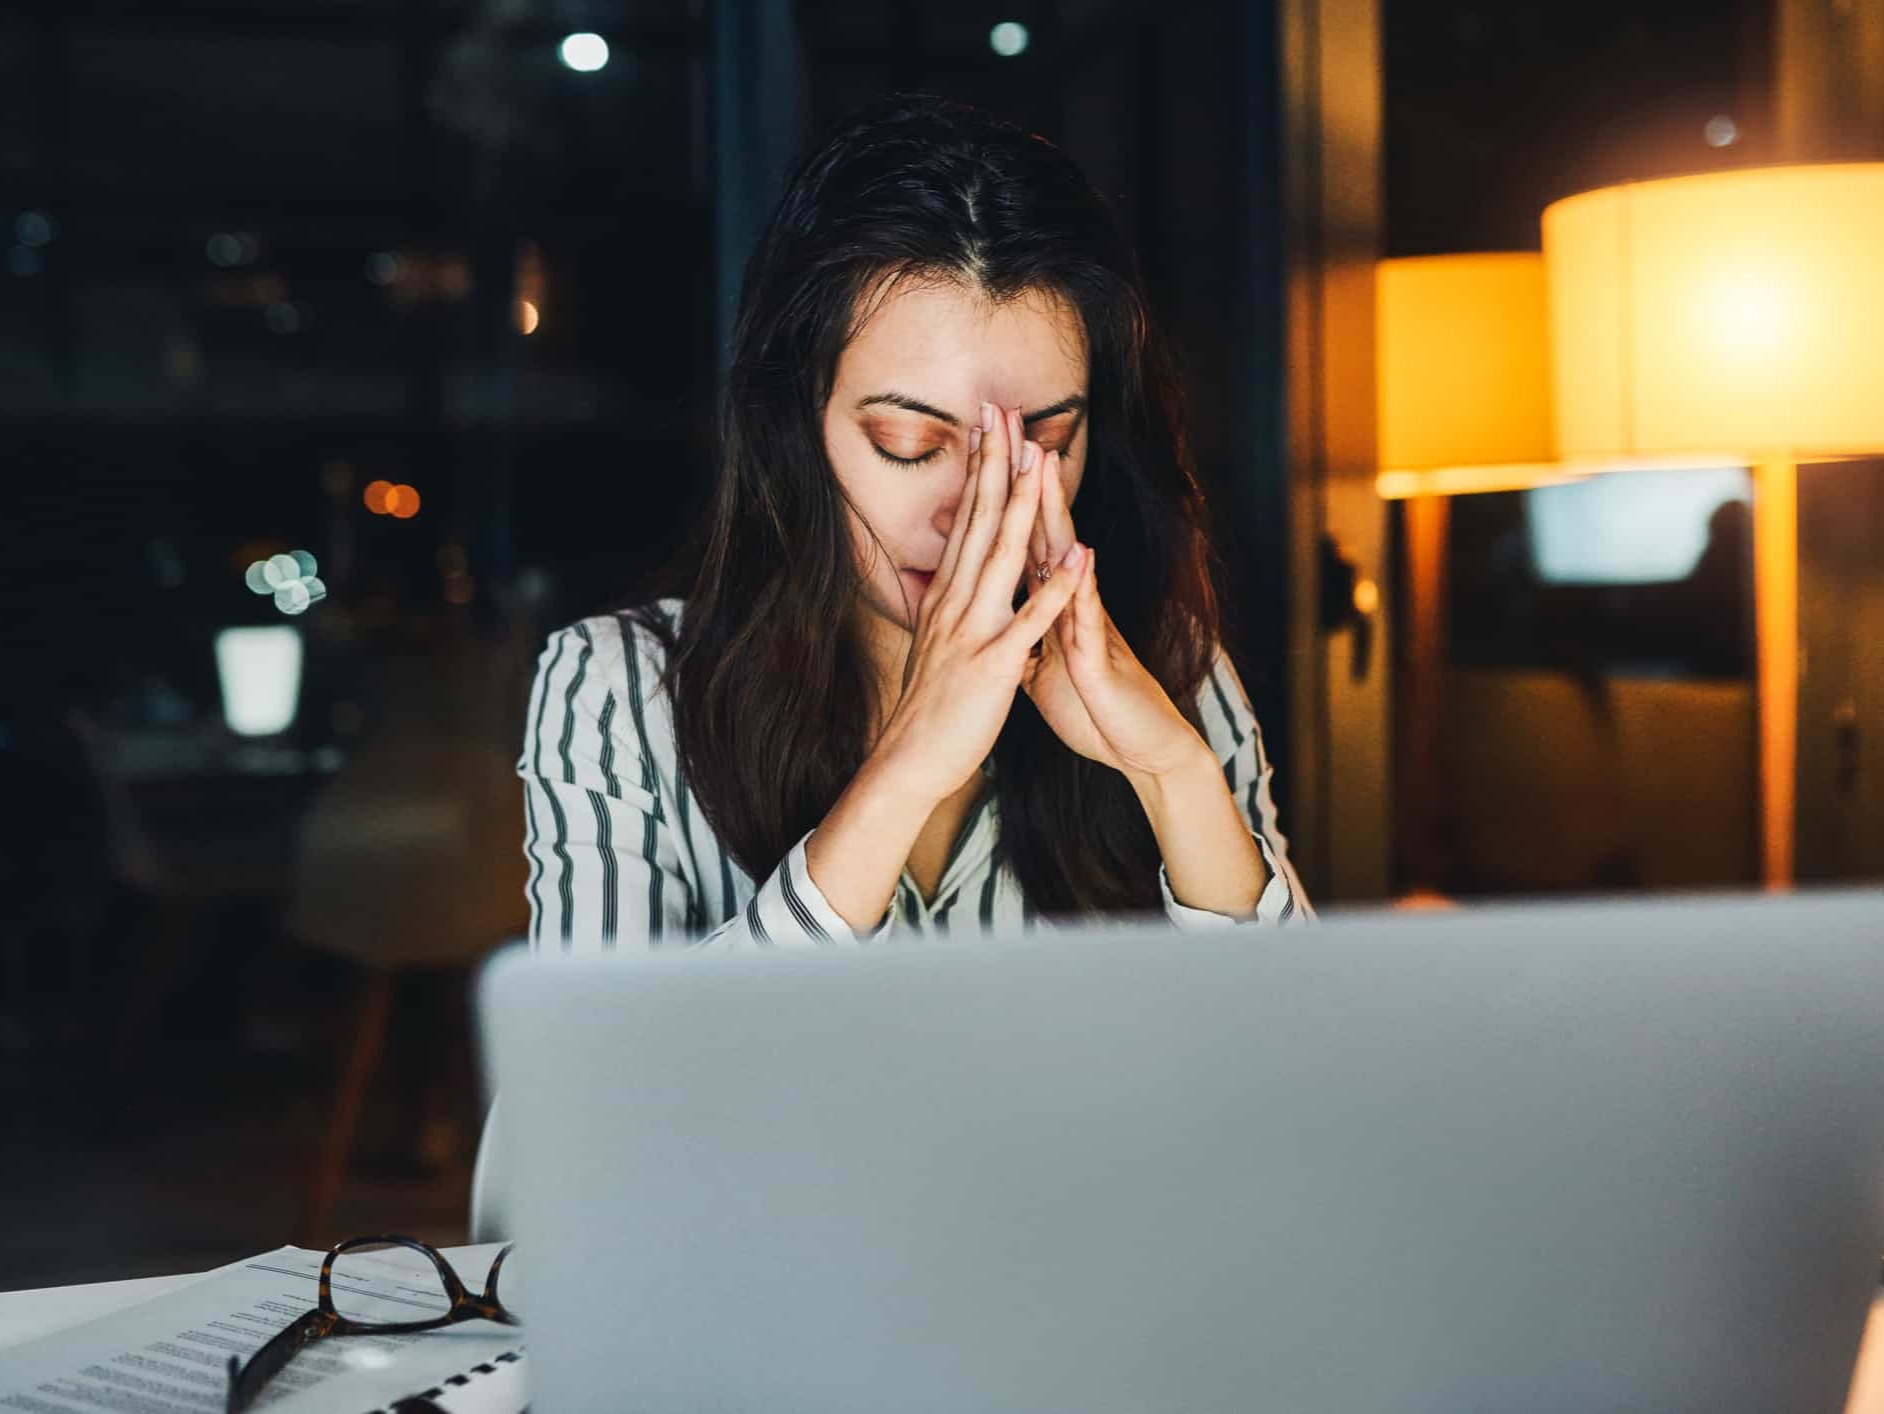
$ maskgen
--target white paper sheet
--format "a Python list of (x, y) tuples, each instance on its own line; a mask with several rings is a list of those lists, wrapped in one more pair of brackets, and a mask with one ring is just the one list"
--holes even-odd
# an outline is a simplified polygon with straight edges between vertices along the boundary
[[(226, 1403), (228, 1356), (246, 1358), (281, 1328), (317, 1304), (317, 1279), (324, 1253), (289, 1246), (232, 1263), (178, 1290), (0, 1352), (0, 1410), (52, 1414), (219, 1414)], [(456, 1414), (517, 1414), (526, 1407), (522, 1328), (471, 1320), (430, 1331), (398, 1336), (355, 1335), (325, 1338), (305, 1348), (264, 1388), (255, 1406), (275, 1414), (369, 1414), (405, 1397), (436, 1389), (435, 1402)], [(415, 1301), (443, 1312), (444, 1299), (421, 1254), (394, 1249), (357, 1259), (372, 1263), (373, 1276), (349, 1307), (390, 1320), (415, 1320)], [(468, 1284), (479, 1289), (500, 1243), (448, 1254)], [(515, 1255), (506, 1262), (507, 1285), (518, 1262)]]

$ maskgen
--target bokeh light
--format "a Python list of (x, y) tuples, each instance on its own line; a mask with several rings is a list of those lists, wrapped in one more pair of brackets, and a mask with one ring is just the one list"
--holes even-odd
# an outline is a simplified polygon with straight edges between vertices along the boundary
[(418, 514), (420, 507), (420, 495), (410, 484), (401, 483), (394, 486), (387, 499), (387, 513), (398, 519), (410, 519)]
[(312, 597), (306, 585), (298, 578), (282, 584), (275, 592), (274, 599), (277, 608), (290, 615), (302, 613), (309, 605)]
[(206, 242), (205, 253), (211, 263), (221, 268), (231, 268), (254, 263), (259, 253), (259, 245), (254, 236), (246, 232), (221, 232), (211, 236)]
[(394, 488), (391, 482), (381, 479), (372, 480), (364, 489), (363, 502), (371, 514), (379, 515), (388, 514), (388, 500)]
[(540, 315), (537, 306), (529, 300), (520, 300), (518, 304), (518, 326), (521, 333), (526, 336), (534, 333), (540, 323)]
[(15, 222), (14, 231), (16, 240), (23, 245), (30, 247), (40, 247), (46, 245), (56, 237), (58, 229), (56, 221), (47, 213), (37, 210), (29, 210), (19, 215)]
[(1014, 57), (1025, 51), (1029, 42), (1029, 35), (1025, 26), (1016, 22), (1004, 22), (994, 26), (990, 32), (989, 41), (994, 52), (1002, 57)]
[(403, 262), (394, 251), (375, 251), (368, 255), (364, 262), (364, 273), (370, 283), (383, 287), (393, 284), (400, 276)]
[(276, 607), (285, 614), (298, 614), (327, 597), (326, 587), (316, 574), (318, 567), (315, 557), (309, 552), (297, 549), (290, 552), (278, 553), (250, 564), (244, 575), (244, 584), (253, 593), (272, 596)]
[(605, 40), (599, 35), (587, 32), (570, 34), (561, 41), (558, 52), (562, 63), (570, 69), (579, 72), (595, 72), (603, 68), (609, 61), (609, 48)]

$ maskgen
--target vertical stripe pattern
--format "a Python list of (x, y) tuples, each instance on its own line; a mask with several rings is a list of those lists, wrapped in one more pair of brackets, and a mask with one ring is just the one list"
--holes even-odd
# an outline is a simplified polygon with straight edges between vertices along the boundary
[[(826, 900), (805, 866), (809, 831), (763, 879), (755, 880), (728, 856), (682, 778), (675, 748), (671, 699), (659, 681), (665, 664), (659, 641), (625, 613), (593, 616), (551, 634), (538, 658), (517, 770), (524, 783), (524, 837), (532, 946), (583, 950), (677, 942), (704, 947), (830, 946), (982, 928), (1044, 933), (1056, 927), (1024, 898), (1011, 871), (994, 863), (999, 820), (992, 792), (971, 812), (951, 848), (929, 905), (905, 870), (875, 927), (855, 929)], [(1314, 918), (1276, 826), (1269, 767), (1250, 701), (1227, 656), (1219, 651), (1197, 695), (1198, 717), (1237, 809), (1256, 839), (1272, 876), (1253, 917), (1233, 921), (1239, 926), (1296, 925)], [(1160, 869), (1166, 915), (1180, 927), (1222, 925), (1233, 920), (1177, 903)], [(657, 605), (675, 625), (685, 603), (668, 598)]]

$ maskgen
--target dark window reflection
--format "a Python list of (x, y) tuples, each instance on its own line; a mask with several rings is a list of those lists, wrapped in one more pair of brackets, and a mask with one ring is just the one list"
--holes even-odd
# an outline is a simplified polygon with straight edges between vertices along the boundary
[(1583, 675), (1670, 678), (1743, 678), (1753, 672), (1751, 477), (1743, 468), (1721, 470), (1620, 472), (1529, 491), (1459, 496), (1452, 501), (1449, 574), (1450, 662), (1461, 667), (1562, 669)]

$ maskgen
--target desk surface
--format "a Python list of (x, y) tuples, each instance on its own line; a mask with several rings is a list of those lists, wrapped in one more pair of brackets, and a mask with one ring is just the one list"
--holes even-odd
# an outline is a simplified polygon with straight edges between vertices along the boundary
[(189, 1284), (198, 1274), (185, 1274), (0, 1293), (0, 1351), (44, 1334), (97, 1317)]
[[(202, 1273), (167, 1276), (15, 1292), (0, 1292), (0, 1349), (69, 1325), (101, 1315), (189, 1283)], [(1871, 1310), (1845, 1414), (1884, 1414), (1884, 1295), (1880, 1297)], [(456, 1247), (441, 1249), (455, 1264), (461, 1257), (474, 1266), (476, 1254), (490, 1254), (494, 1243), (476, 1247)]]

